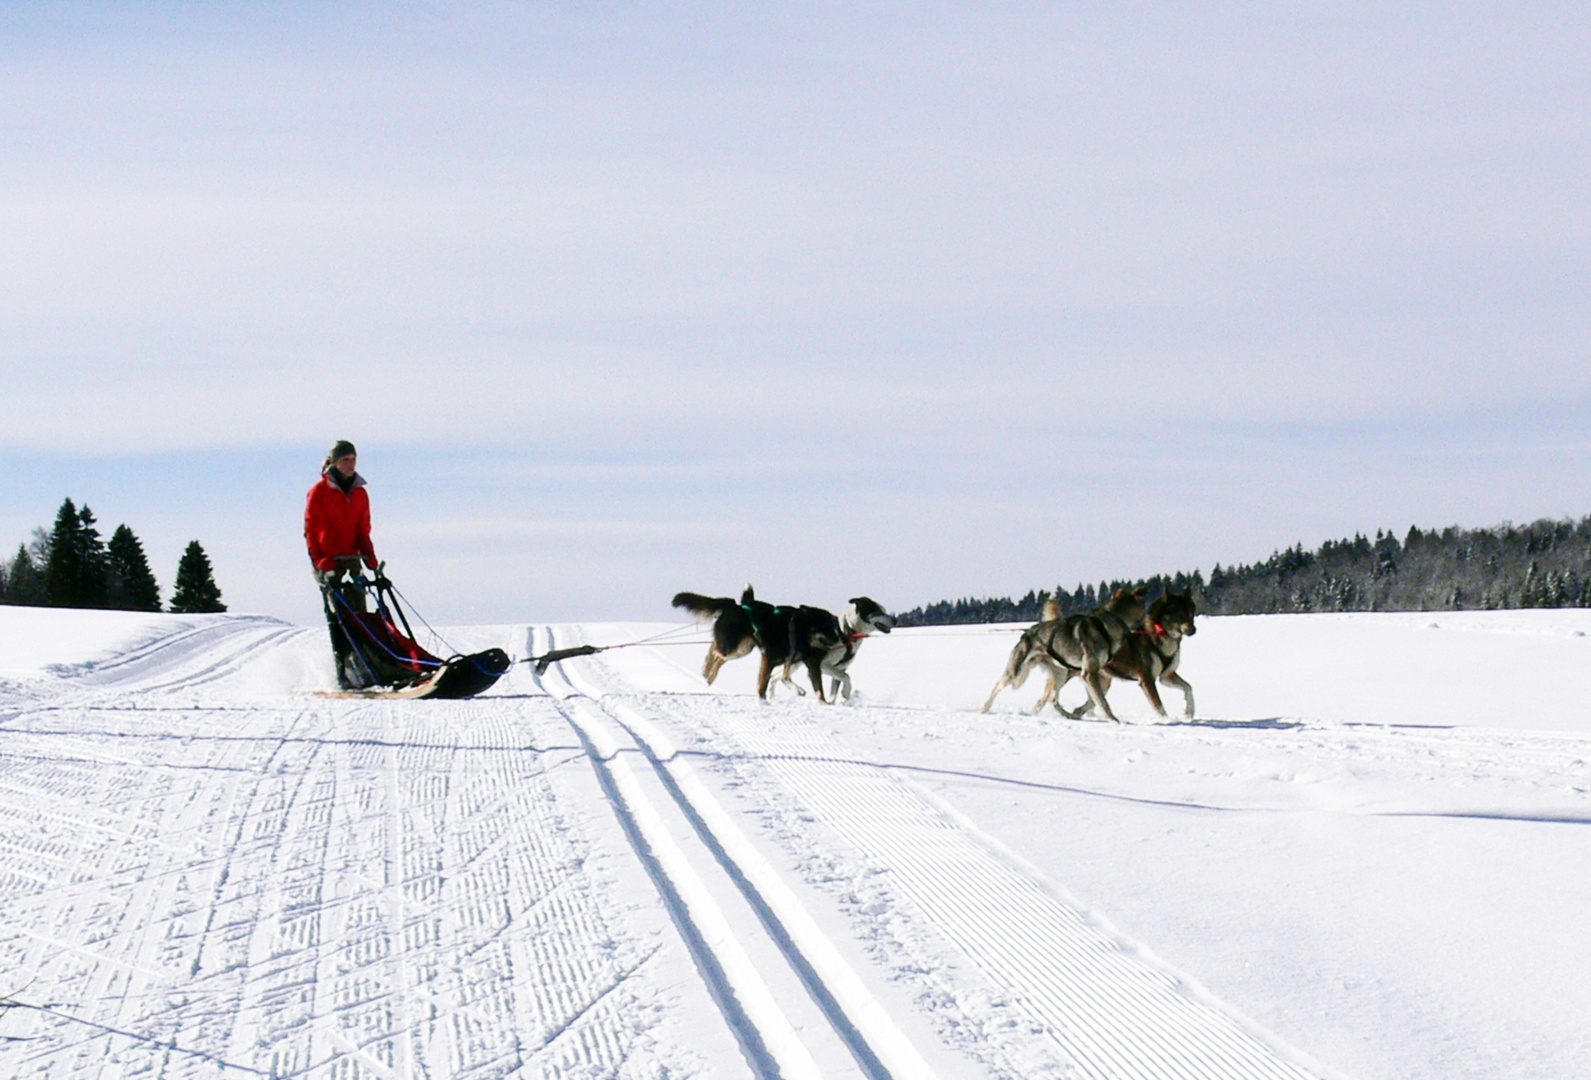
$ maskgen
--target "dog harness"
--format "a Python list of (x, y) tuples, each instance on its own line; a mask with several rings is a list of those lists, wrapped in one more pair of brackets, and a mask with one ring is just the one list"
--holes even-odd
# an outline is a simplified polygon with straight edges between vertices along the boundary
[(866, 631), (843, 636), (844, 655), (835, 663), (842, 666), (847, 663), (855, 656), (859, 641), (868, 636), (870, 632)]
[[(761, 641), (766, 639), (767, 623), (759, 618), (752, 605), (743, 603), (739, 606), (745, 611), (752, 626), (754, 635)], [(786, 606), (770, 605), (772, 616), (777, 617), (790, 609)]]
[(1084, 669), (1079, 665), (1073, 664), (1057, 653), (1054, 650), (1047, 640), (1043, 646), (1044, 652), (1054, 661), (1067, 670), (1073, 672), (1080, 672)]

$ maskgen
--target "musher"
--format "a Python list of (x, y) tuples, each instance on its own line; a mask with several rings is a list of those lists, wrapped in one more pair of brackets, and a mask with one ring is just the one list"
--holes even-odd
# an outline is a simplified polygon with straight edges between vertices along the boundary
[(339, 609), (365, 613), (364, 591), (350, 579), (358, 574), (361, 563), (373, 572), (379, 569), (370, 534), (370, 511), (365, 479), (356, 472), (357, 452), (352, 442), (338, 439), (323, 462), (321, 479), (308, 492), (305, 514), (305, 539), (317, 582), (321, 589), (336, 663), (339, 685), (344, 689), (364, 689), (376, 682), (376, 678), (354, 649), (336, 614)]

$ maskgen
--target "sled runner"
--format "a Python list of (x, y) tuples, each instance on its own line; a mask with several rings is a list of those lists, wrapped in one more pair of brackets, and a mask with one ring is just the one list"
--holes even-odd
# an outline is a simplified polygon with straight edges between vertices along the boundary
[(509, 670), (513, 662), (503, 650), (494, 648), (471, 654), (457, 654), (445, 660), (428, 652), (416, 642), (409, 620), (389, 579), (378, 570), (373, 579), (358, 571), (322, 590), (326, 616), (338, 657), (340, 690), (326, 696), (465, 699), (487, 690)]

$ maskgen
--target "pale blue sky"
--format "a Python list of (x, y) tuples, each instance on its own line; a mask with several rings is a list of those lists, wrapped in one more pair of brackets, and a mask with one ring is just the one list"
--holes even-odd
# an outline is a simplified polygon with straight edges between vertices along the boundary
[(332, 439), (354, 439), (371, 483), (378, 550), (433, 622), (661, 616), (674, 590), (731, 592), (749, 580), (774, 599), (836, 605), (860, 591), (896, 606), (1265, 557), (1273, 548), (1382, 527), (1470, 525), (1590, 513), (1591, 21), (1579, 5), (1223, 5), (746, 5), (139, 5), (0, 6), (0, 539), (8, 553), (68, 495), (143, 535), (164, 586), (187, 539), (203, 539), (233, 608), (314, 618), (300, 531), (302, 496)]

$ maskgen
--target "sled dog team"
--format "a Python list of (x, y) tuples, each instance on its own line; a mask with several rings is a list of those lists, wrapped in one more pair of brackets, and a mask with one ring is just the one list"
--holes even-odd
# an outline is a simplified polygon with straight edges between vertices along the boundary
[[(382, 588), (390, 589), (371, 541), (369, 503), (353, 442), (338, 439), (323, 460), (320, 478), (307, 495), (304, 532), (307, 548), (322, 595), (341, 688), (355, 692), (374, 686), (407, 686), (417, 679), (455, 691), (441, 696), (469, 696), (494, 683), (512, 663), (500, 649), (444, 661), (425, 652), (389, 618)], [(1178, 675), (1181, 639), (1194, 633), (1195, 605), (1189, 594), (1166, 593), (1145, 608), (1145, 590), (1118, 590), (1107, 604), (1091, 613), (1063, 617), (1052, 600), (1041, 621), (1023, 632), (982, 711), (987, 712), (998, 693), (1007, 686), (1020, 687), (1035, 666), (1045, 669), (1049, 683), (1034, 712), (1049, 704), (1073, 719), (1095, 709), (1118, 723), (1104, 695), (1113, 678), (1136, 679), (1158, 714), (1166, 716), (1155, 682), (1182, 689), (1187, 717), (1195, 715), (1192, 687)], [(853, 694), (849, 670), (863, 639), (875, 632), (890, 633), (895, 621), (880, 604), (865, 596), (853, 598), (841, 617), (818, 607), (773, 605), (757, 599), (749, 584), (739, 600), (680, 591), (672, 604), (713, 625), (713, 638), (702, 671), (710, 685), (725, 662), (761, 649), (758, 696), (768, 698), (774, 668), (783, 668), (779, 680), (800, 694), (806, 693), (790, 677), (797, 665), (804, 666), (819, 700), (824, 703)], [(1089, 700), (1070, 713), (1058, 703), (1059, 690), (1074, 676), (1081, 676)], [(379, 621), (366, 609), (362, 566), (374, 572)], [(390, 672), (370, 670), (384, 653), (397, 664)], [(550, 659), (582, 654), (580, 649), (542, 656), (539, 671)]]
[[(1119, 723), (1105, 696), (1113, 679), (1136, 680), (1158, 715), (1167, 716), (1156, 683), (1182, 690), (1187, 718), (1195, 715), (1193, 688), (1178, 672), (1183, 637), (1194, 635), (1196, 607), (1190, 592), (1167, 592), (1145, 607), (1145, 589), (1118, 589), (1107, 604), (1091, 613), (1062, 616), (1054, 600), (1047, 602), (1042, 620), (1021, 633), (1001, 677), (980, 710), (987, 713), (1002, 688), (1021, 686), (1034, 668), (1043, 668), (1049, 681), (1033, 712), (1049, 704), (1070, 718), (1079, 718), (1094, 710)], [(713, 637), (703, 667), (703, 676), (710, 685), (725, 663), (760, 649), (759, 698), (769, 697), (775, 668), (783, 668), (779, 680), (802, 695), (806, 692), (790, 678), (797, 665), (805, 667), (820, 702), (852, 697), (849, 669), (864, 638), (874, 632), (889, 633), (895, 621), (881, 606), (866, 596), (853, 598), (841, 617), (818, 607), (773, 605), (757, 599), (748, 584), (739, 601), (682, 591), (673, 598), (672, 604), (711, 624)], [(1059, 690), (1074, 676), (1082, 680), (1089, 698), (1076, 710), (1065, 710), (1058, 701)], [(829, 695), (824, 694), (823, 677), (831, 679)]]
[[(865, 596), (853, 598), (841, 617), (818, 607), (773, 605), (757, 599), (749, 584), (738, 602), (728, 597), (713, 598), (690, 592), (678, 592), (671, 603), (704, 621), (712, 620), (714, 635), (703, 666), (703, 676), (710, 685), (725, 662), (747, 655), (754, 647), (762, 650), (757, 690), (760, 698), (768, 698), (773, 669), (782, 666), (781, 681), (801, 695), (806, 692), (790, 678), (797, 664), (805, 667), (819, 700), (825, 704), (842, 695), (849, 700), (853, 689), (848, 671), (862, 640), (875, 631), (888, 634), (895, 622), (882, 606)], [(830, 694), (824, 696), (823, 676), (831, 677)]]
[[(307, 549), (323, 599), (340, 685), (345, 692), (377, 686), (408, 686), (422, 675), (467, 697), (505, 674), (511, 661), (500, 649), (444, 661), (425, 652), (389, 618), (382, 588), (390, 589), (371, 541), (369, 503), (353, 442), (338, 439), (323, 460), (320, 478), (307, 495), (304, 531)], [(1145, 608), (1145, 590), (1118, 590), (1108, 603), (1094, 612), (1063, 617), (1052, 600), (1041, 621), (1024, 631), (981, 711), (987, 712), (998, 693), (1007, 686), (1020, 687), (1035, 666), (1045, 669), (1049, 683), (1034, 712), (1049, 704), (1073, 719), (1095, 709), (1118, 723), (1104, 695), (1113, 678), (1136, 679), (1158, 714), (1166, 716), (1155, 682), (1182, 689), (1188, 718), (1194, 715), (1193, 689), (1178, 673), (1181, 639), (1195, 633), (1192, 595), (1168, 592)], [(883, 607), (866, 596), (853, 598), (841, 617), (818, 607), (773, 605), (757, 599), (749, 584), (739, 600), (680, 591), (671, 603), (713, 624), (713, 637), (702, 672), (710, 685), (725, 662), (761, 649), (758, 697), (768, 698), (774, 668), (782, 668), (780, 680), (799, 694), (806, 693), (790, 677), (797, 664), (805, 667), (820, 702), (852, 697), (849, 667), (867, 635), (890, 632), (895, 622)], [(1089, 698), (1079, 709), (1068, 712), (1058, 703), (1059, 690), (1074, 676), (1081, 677)], [(365, 593), (371, 586), (360, 571), (361, 565), (374, 572), (379, 621), (366, 608)], [(550, 659), (582, 654), (580, 649), (542, 656), (539, 671)], [(832, 683), (825, 696), (824, 676)]]

